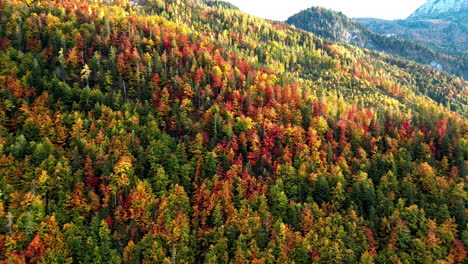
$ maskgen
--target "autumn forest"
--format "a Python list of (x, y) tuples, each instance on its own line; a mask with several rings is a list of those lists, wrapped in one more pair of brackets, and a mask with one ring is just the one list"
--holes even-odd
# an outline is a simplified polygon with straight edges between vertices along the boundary
[(374, 51), (328, 41), (284, 23), (265, 20), (246, 14), (227, 3), (183, 0), (0, 0), (0, 263), (359, 263), (466, 263), (468, 242), (466, 181), (468, 168), (468, 85), (462, 79), (423, 65)]

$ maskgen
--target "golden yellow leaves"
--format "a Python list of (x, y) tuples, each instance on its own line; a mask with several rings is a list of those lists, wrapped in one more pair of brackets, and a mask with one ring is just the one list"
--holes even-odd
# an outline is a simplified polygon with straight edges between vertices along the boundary
[(125, 187), (130, 185), (130, 178), (133, 174), (133, 169), (132, 160), (131, 158), (127, 156), (122, 156), (114, 168), (114, 172), (113, 177), (118, 187)]
[(86, 80), (90, 78), (89, 77), (91, 73), (91, 72), (88, 65), (86, 63), (81, 71), (81, 78), (82, 80)]
[(44, 185), (50, 177), (46, 171), (44, 170), (42, 170), (38, 178), (37, 183), (41, 185)]

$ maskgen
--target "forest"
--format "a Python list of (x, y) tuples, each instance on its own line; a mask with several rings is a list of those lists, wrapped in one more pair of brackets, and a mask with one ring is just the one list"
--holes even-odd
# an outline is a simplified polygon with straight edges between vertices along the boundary
[(466, 263), (468, 242), (467, 220), (468, 110), (468, 87), (466, 82), (455, 76), (386, 54), (328, 41), (284, 23), (264, 20), (247, 14), (227, 4), (186, 0), (0, 0), (0, 263), (349, 263)]

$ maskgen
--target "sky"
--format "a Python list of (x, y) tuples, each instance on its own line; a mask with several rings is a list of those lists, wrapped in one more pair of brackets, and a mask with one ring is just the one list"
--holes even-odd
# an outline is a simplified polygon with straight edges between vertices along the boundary
[(386, 19), (390, 20), (397, 19), (402, 19), (406, 18), (419, 7), (424, 4), (427, 0), (224, 0), (235, 5), (245, 12), (262, 18), (283, 21), (295, 13), (313, 6), (319, 6), (342, 12), (346, 15), (353, 18), (359, 18), (368, 17)]

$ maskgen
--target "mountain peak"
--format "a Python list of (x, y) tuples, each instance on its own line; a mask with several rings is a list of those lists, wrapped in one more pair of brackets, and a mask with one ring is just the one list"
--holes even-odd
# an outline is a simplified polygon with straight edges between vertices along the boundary
[(458, 12), (464, 10), (468, 10), (468, 0), (429, 0), (414, 12), (410, 17), (416, 17), (428, 15), (445, 13), (452, 12)]

